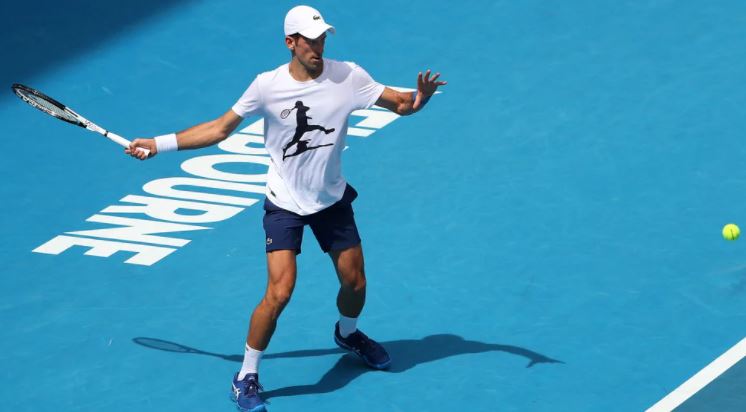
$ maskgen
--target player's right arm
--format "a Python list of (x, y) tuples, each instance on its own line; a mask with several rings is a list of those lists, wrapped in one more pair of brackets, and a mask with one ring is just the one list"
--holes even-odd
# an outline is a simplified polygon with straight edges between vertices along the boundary
[[(199, 124), (180, 132), (176, 133), (176, 141), (178, 150), (196, 149), (213, 145), (225, 139), (236, 129), (243, 119), (232, 110), (228, 110), (227, 112), (217, 119)], [(142, 151), (136, 150), (139, 146), (150, 150), (150, 158), (157, 154), (157, 148), (155, 139), (134, 139), (124, 152), (141, 160), (146, 158)]]

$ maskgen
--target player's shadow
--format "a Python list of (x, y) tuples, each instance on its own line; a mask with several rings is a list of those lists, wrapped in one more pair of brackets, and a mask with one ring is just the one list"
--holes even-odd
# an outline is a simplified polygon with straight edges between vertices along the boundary
[[(467, 340), (459, 336), (451, 334), (438, 334), (419, 339), (410, 339), (381, 342), (392, 357), (392, 364), (387, 373), (399, 373), (404, 372), (418, 365), (458, 355), (491, 352), (503, 352), (526, 358), (528, 362), (526, 368), (543, 363), (565, 363), (521, 347)], [(262, 359), (289, 358), (319, 356), (344, 353), (331, 369), (326, 372), (315, 384), (290, 386), (263, 392), (263, 399), (278, 397), (326, 393), (335, 391), (342, 388), (361, 375), (372, 371), (354, 356), (338, 348), (316, 349), (265, 354)], [(207, 352), (164, 340), (141, 337), (132, 339), (135, 343), (149, 348), (173, 352), (188, 353), (212, 356), (235, 362), (242, 362), (243, 355), (226, 355)]]

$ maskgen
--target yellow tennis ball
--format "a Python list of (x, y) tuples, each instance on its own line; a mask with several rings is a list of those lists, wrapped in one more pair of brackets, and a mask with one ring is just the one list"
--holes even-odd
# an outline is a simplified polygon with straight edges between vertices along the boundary
[(739, 237), (740, 233), (740, 230), (738, 226), (734, 224), (730, 223), (724, 226), (722, 232), (723, 237), (727, 240), (735, 240)]

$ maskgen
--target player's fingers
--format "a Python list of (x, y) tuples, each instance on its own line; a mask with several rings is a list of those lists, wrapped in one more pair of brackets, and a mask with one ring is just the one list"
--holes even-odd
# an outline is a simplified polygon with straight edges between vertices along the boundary
[(425, 72), (424, 81), (425, 82), (427, 83), (430, 82), (429, 76), (430, 78), (431, 70), (429, 69)]
[(137, 147), (133, 150), (138, 154), (138, 158), (143, 160), (153, 156), (155, 148), (151, 139), (134, 139), (133, 144)]
[(134, 139), (134, 140), (130, 142), (128, 150), (132, 153), (136, 152), (136, 150), (139, 145), (139, 139)]
[(140, 144), (139, 139), (134, 139), (136, 140), (131, 141), (129, 147), (124, 151), (131, 156), (136, 158), (140, 158), (140, 154), (141, 150), (137, 148), (141, 145)]
[(141, 148), (139, 151), (141, 153), (143, 161), (144, 159), (148, 159), (154, 156), (154, 155), (153, 151), (148, 148), (148, 149)]
[(440, 73), (437, 73), (431, 77), (430, 80), (431, 82), (435, 82), (440, 75)]

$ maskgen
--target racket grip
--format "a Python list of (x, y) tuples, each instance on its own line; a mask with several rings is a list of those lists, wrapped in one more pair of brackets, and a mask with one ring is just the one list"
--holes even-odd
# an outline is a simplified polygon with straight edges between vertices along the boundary
[[(112, 132), (107, 131), (105, 135), (106, 137), (124, 147), (127, 148), (129, 147), (131, 142), (125, 138), (122, 137)], [(149, 150), (145, 148), (139, 147), (135, 150), (142, 152), (147, 156), (151, 155)]]

